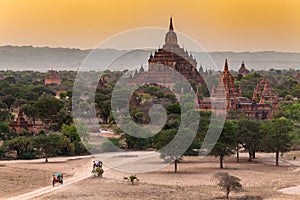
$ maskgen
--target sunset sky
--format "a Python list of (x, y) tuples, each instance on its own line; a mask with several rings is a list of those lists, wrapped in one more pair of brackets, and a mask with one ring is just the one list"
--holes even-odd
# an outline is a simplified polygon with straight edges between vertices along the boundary
[(172, 14), (175, 29), (193, 38), (209, 51), (265, 51), (270, 50), (292, 52), (300, 52), (300, 0), (294, 0), (178, 0), (92, 0), (0, 0), (0, 45), (24, 45), (77, 48), (86, 49), (93, 48), (106, 39), (111, 36), (130, 29), (146, 27), (158, 27), (167, 28)]

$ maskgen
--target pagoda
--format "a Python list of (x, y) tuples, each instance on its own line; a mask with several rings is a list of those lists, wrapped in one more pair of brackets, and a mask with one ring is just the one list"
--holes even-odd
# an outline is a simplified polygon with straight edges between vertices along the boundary
[(240, 74), (244, 76), (249, 74), (250, 72), (246, 67), (243, 61), (241, 65), (241, 66), (238, 71), (238, 74)]
[(218, 85), (215, 89), (214, 86), (211, 91), (211, 97), (203, 98), (201, 101), (198, 97), (199, 108), (200, 110), (211, 111), (217, 114), (224, 114), (230, 118), (234, 118), (243, 115), (248, 118), (252, 120), (263, 120), (272, 118), (273, 113), (278, 109), (278, 95), (272, 91), (271, 84), (269, 80), (265, 79), (259, 82), (253, 92), (253, 96), (251, 100), (246, 97), (243, 97), (241, 88), (235, 86), (234, 79), (230, 72), (228, 68), (228, 63), (226, 58), (224, 69), (220, 77), (219, 78)]
[(61, 84), (61, 80), (60, 77), (59, 72), (56, 71), (52, 69), (48, 72), (48, 74), (45, 78), (45, 85), (51, 85), (51, 84), (55, 85), (59, 85)]
[(20, 110), (17, 117), (15, 121), (10, 121), (9, 126), (10, 131), (13, 132), (17, 133), (18, 134), (22, 134), (24, 130), (29, 132), (33, 132), (33, 124), (30, 123), (25, 119), (24, 114), (22, 110)]
[(135, 71), (133, 75), (130, 76), (129, 83), (130, 85), (141, 84), (150, 84), (152, 83), (164, 86), (169, 88), (173, 88), (176, 82), (179, 82), (183, 80), (182, 77), (178, 76), (178, 71), (186, 80), (195, 82), (197, 84), (201, 84), (204, 82), (202, 77), (197, 69), (197, 62), (195, 58), (190, 54), (178, 45), (177, 35), (174, 30), (173, 21), (172, 23), (172, 16), (170, 19), (169, 30), (165, 36), (165, 43), (162, 48), (157, 49), (154, 53), (154, 55), (151, 54), (148, 60), (148, 71), (145, 70), (143, 66), (138, 70)]

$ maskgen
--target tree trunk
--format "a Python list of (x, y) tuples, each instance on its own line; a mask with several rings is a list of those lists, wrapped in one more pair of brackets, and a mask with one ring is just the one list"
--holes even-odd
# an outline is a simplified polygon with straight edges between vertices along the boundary
[(223, 169), (223, 155), (220, 155), (220, 168)]
[(239, 162), (239, 144), (237, 144), (236, 150), (237, 162)]
[(252, 155), (253, 157), (252, 152), (252, 151), (250, 147), (249, 147), (248, 151), (249, 153), (249, 157), (248, 161), (252, 161)]
[(177, 169), (178, 159), (175, 159), (174, 166), (174, 172), (177, 173)]
[(17, 158), (19, 158), (20, 154), (20, 150), (19, 149), (15, 150), (17, 151)]
[(254, 160), (256, 156), (255, 155), (256, 150), (254, 146), (252, 153), (252, 157)]
[(226, 199), (229, 199), (229, 195), (230, 191), (228, 187), (226, 193)]
[(47, 154), (45, 157), (45, 161), (47, 164), (48, 161)]
[(276, 154), (276, 166), (279, 166), (279, 151), (277, 151)]

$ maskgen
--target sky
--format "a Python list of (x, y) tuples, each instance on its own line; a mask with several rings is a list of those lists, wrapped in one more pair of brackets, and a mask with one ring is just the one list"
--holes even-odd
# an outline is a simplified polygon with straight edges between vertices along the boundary
[[(168, 28), (170, 15), (173, 15), (174, 29), (194, 39), (208, 51), (271, 51), (300, 52), (300, 0), (294, 0), (177, 0), (70, 0), (0, 0), (0, 46), (7, 45), (20, 46), (24, 45), (77, 48), (84, 49), (91, 49), (112, 36), (133, 29), (147, 27), (155, 27)], [(132, 41), (127, 41), (129, 49)]]

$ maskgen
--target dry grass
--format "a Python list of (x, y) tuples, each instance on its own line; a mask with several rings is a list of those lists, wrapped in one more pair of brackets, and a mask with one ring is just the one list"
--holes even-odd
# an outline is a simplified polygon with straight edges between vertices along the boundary
[(43, 187), (51, 185), (52, 181), (52, 173), (59, 172), (63, 173), (65, 178), (73, 176), (75, 172), (76, 174), (76, 169), (82, 165), (81, 162), (91, 162), (90, 158), (78, 160), (62, 161), (57, 161), (55, 162), (50, 158), (48, 163), (45, 163), (43, 159), (37, 162), (26, 161), (18, 163), (15, 161), (0, 161), (0, 199), (9, 197), (28, 192)]
[[(300, 176), (298, 160), (289, 159), (295, 155), (300, 157), (300, 153), (296, 152), (292, 152), (282, 158), (287, 160), (279, 167), (274, 166), (274, 159), (273, 155), (267, 154), (257, 154), (257, 158), (252, 162), (248, 162), (244, 156), (238, 164), (234, 157), (230, 158), (226, 158), (224, 163), (225, 169), (219, 169), (218, 159), (211, 157), (205, 157), (203, 160), (196, 157), (185, 157), (183, 161), (178, 165), (178, 173), (173, 173), (173, 165), (167, 167), (159, 171), (136, 175), (140, 180), (138, 184), (133, 186), (124, 181), (122, 177), (130, 175), (112, 170), (106, 170), (104, 174), (104, 178), (90, 178), (41, 196), (34, 199), (84, 199), (88, 200), (97, 199), (200, 199), (220, 199), (224, 198), (225, 193), (216, 186), (216, 181), (213, 177), (214, 174), (221, 171), (226, 172), (241, 179), (245, 192), (229, 194), (234, 199), (240, 199), (245, 196), (259, 196), (265, 199), (300, 199), (300, 195), (288, 195), (278, 192), (279, 189), (291, 186), (300, 185)], [(21, 165), (17, 164), (2, 164), (0, 161), (0, 178), (5, 181), (0, 184), (0, 196), (13, 196), (33, 189), (51, 184), (49, 178), (54, 171), (60, 171), (70, 177), (80, 168), (83, 163), (91, 162), (91, 159), (81, 159), (59, 163), (26, 163)], [(27, 189), (24, 185), (29, 186)]]

